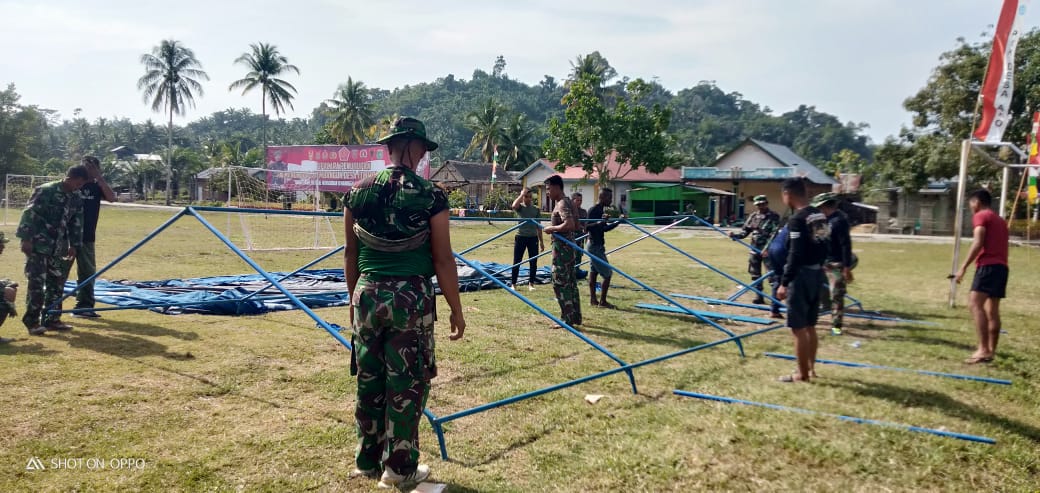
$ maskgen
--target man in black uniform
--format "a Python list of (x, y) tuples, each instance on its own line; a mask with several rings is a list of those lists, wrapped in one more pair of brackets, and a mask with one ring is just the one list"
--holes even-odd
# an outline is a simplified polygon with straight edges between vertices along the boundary
[(842, 335), (845, 296), (848, 283), (853, 281), (852, 270), (855, 266), (855, 258), (852, 252), (851, 243), (850, 225), (846, 214), (838, 208), (838, 196), (833, 193), (822, 193), (813, 198), (810, 205), (817, 207), (827, 216), (831, 231), (831, 240), (828, 257), (825, 266), (825, 272), (829, 285), (829, 290), (824, 292), (822, 300), (822, 307), (831, 310), (832, 324), (831, 335)]
[[(75, 263), (77, 267), (77, 282), (81, 283), (96, 272), (95, 246), (96, 236), (96, 230), (99, 218), (101, 201), (115, 202), (115, 194), (102, 176), (99, 160), (93, 156), (86, 156), (80, 161), (88, 170), (89, 180), (78, 192), (83, 202), (83, 245), (77, 252)], [(75, 309), (92, 309), (90, 311), (76, 312), (72, 316), (82, 318), (100, 318), (99, 314), (92, 310), (95, 306), (94, 285), (93, 280), (89, 285), (81, 287), (77, 293)], [(71, 271), (71, 262), (68, 267)]]
[[(751, 235), (751, 243), (758, 251), (751, 251), (749, 256), (748, 271), (753, 282), (762, 276), (762, 268), (763, 258), (760, 252), (764, 251), (768, 245), (770, 239), (778, 229), (781, 218), (777, 213), (769, 209), (768, 199), (764, 194), (753, 197), (753, 202), (759, 209), (747, 218), (741, 231), (729, 234), (732, 239), (742, 239)], [(764, 304), (765, 302), (761, 295), (757, 295), (752, 302), (756, 304)]]
[(788, 220), (789, 234), (788, 255), (777, 293), (777, 299), (788, 300), (787, 326), (792, 330), (799, 372), (792, 375), (785, 375), (779, 379), (783, 382), (808, 382), (813, 375), (818, 341), (815, 330), (825, 277), (822, 269), (827, 258), (830, 241), (830, 228), (826, 216), (818, 209), (809, 205), (805, 183), (801, 178), (790, 178), (782, 183), (782, 195), (784, 203), (796, 212)]

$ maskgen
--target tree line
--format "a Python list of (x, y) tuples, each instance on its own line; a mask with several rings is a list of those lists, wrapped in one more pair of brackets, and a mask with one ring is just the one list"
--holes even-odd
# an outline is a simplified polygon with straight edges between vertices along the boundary
[[(533, 86), (509, 77), (505, 57), (497, 57), (489, 72), (477, 67), (467, 80), (450, 74), (432, 81), (392, 89), (372, 88), (351, 75), (305, 117), (281, 118), (286, 109), (293, 109), (296, 91), (290, 78), (306, 75), (272, 44), (256, 43), (232, 62), (245, 68), (244, 77), (229, 84), (228, 90), (260, 95), (260, 114), (244, 108), (218, 111), (181, 126), (172, 124), (172, 116), (187, 113), (204, 93), (205, 71), (192, 51), (176, 40), (165, 40), (140, 59), (145, 71), (138, 83), (143, 100), (167, 120), (135, 122), (125, 118), (98, 118), (90, 122), (75, 112), (70, 119), (40, 105), (22, 103), (13, 83), (0, 93), (0, 173), (57, 174), (85, 153), (106, 156), (109, 150), (122, 144), (139, 152), (163, 155), (160, 168), (107, 170), (121, 186), (142, 190), (146, 183), (167, 185), (175, 197), (198, 171), (213, 166), (262, 166), (264, 144), (355, 144), (373, 141), (397, 116), (411, 115), (426, 121), (431, 137), (442, 145), (433, 160), (462, 159), (489, 162), (496, 157), (506, 169), (521, 170), (537, 158), (547, 156), (569, 164), (588, 165), (589, 156), (574, 149), (622, 150), (647, 167), (678, 165), (705, 166), (749, 136), (788, 146), (830, 173), (860, 172), (870, 186), (921, 187), (929, 178), (953, 176), (957, 164), (956, 142), (968, 134), (973, 106), (985, 69), (989, 43), (958, 40), (955, 49), (943, 54), (925, 86), (903, 104), (914, 115), (913, 125), (876, 145), (865, 134), (866, 124), (842, 120), (807, 103), (782, 114), (706, 80), (672, 93), (656, 81), (622, 77), (598, 51), (572, 59), (566, 80), (547, 75)], [(1040, 36), (1035, 30), (1022, 37), (1016, 57), (1016, 92), (1011, 111), (1016, 115), (1008, 136), (1022, 136), (1029, 127), (1028, 102), (1040, 95), (1040, 66), (1034, 61), (1040, 53)], [(614, 138), (592, 143), (581, 127), (610, 127)], [(978, 181), (993, 175), (977, 162), (972, 166)], [(588, 108), (601, 117), (582, 120)]]

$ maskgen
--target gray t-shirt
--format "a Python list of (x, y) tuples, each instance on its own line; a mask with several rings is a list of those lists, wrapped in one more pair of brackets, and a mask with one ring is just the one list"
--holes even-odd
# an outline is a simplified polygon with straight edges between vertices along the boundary
[[(528, 206), (521, 204), (519, 208), (515, 210), (516, 213), (519, 218), (534, 218), (536, 219), (540, 217), (540, 212), (539, 208), (533, 205)], [(517, 236), (528, 237), (536, 237), (539, 233), (538, 227), (533, 224), (526, 222), (519, 227), (517, 231)]]

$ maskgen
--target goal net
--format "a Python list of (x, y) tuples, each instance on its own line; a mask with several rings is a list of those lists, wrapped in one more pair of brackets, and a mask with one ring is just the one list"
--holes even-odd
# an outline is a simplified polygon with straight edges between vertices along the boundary
[(62, 179), (62, 176), (49, 176), (6, 174), (3, 199), (4, 219), (4, 225), (15, 224), (20, 220), (22, 211), (26, 206), (35, 188), (45, 183)]
[[(287, 191), (283, 189), (284, 177), (264, 169), (256, 168), (231, 167), (217, 170), (210, 178), (208, 186), (212, 198), (224, 199), (216, 201), (229, 209), (245, 209), (269, 211), (265, 212), (204, 212), (207, 219), (235, 244), (245, 250), (332, 249), (343, 243), (340, 223), (335, 217), (294, 214), (331, 210), (341, 207), (339, 197), (318, 192), (317, 173), (306, 174), (314, 184), (311, 192)], [(293, 173), (298, 181), (302, 173)]]

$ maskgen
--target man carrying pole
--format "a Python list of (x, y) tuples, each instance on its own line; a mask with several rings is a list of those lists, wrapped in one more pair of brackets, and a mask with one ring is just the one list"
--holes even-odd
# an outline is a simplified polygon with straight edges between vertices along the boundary
[[(544, 180), (549, 199), (556, 202), (551, 217), (551, 225), (542, 229), (543, 233), (552, 235), (553, 266), (552, 273), (553, 288), (561, 309), (561, 320), (572, 327), (582, 324), (580, 299), (575, 270), (577, 251), (557, 236), (562, 237), (569, 241), (573, 241), (578, 227), (578, 213), (573, 204), (564, 192), (562, 178), (558, 175), (553, 175)], [(561, 328), (554, 325), (553, 328)]]
[[(769, 240), (777, 229), (781, 218), (777, 213), (769, 209), (768, 198), (764, 195), (756, 195), (753, 200), (754, 204), (758, 207), (757, 211), (749, 216), (741, 231), (729, 234), (732, 239), (743, 239), (751, 234), (752, 244), (758, 251), (750, 251), (748, 263), (748, 271), (753, 282), (762, 277), (762, 267), (763, 259), (760, 252), (768, 246)], [(764, 304), (765, 300), (759, 294), (751, 303), (758, 304)]]

